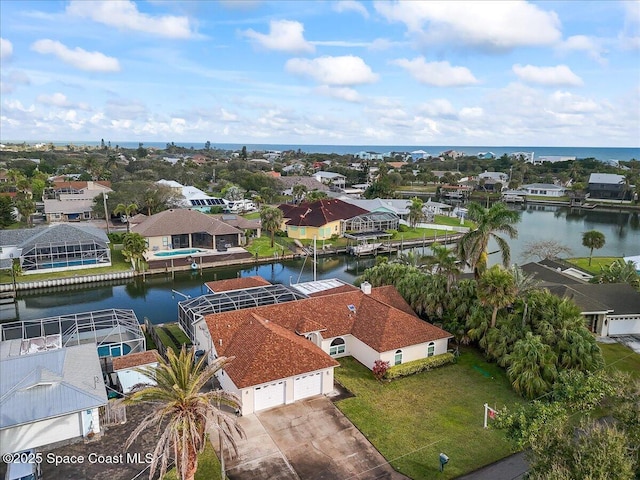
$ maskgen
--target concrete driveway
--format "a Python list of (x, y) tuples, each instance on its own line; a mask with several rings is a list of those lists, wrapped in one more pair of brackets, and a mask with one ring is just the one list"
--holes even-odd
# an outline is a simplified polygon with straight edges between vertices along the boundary
[[(407, 479), (387, 464), (385, 459), (337, 408), (328, 398), (321, 396), (240, 418), (248, 438), (239, 442), (239, 457), (230, 459), (227, 451), (225, 454), (227, 474), (231, 480), (280, 479), (320, 480), (349, 479)], [(217, 451), (217, 439), (212, 440)]]

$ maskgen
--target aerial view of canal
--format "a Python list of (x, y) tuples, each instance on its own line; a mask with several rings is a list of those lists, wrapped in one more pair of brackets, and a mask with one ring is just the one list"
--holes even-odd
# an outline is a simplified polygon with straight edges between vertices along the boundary
[[(312, 257), (266, 264), (208, 269), (203, 272), (179, 272), (173, 277), (165, 274), (133, 279), (19, 292), (17, 304), (1, 307), (0, 316), (3, 321), (34, 319), (109, 308), (133, 309), (141, 322), (146, 317), (153, 323), (175, 322), (177, 316), (177, 305), (179, 301), (206, 293), (204, 282), (253, 275), (261, 276), (273, 283), (288, 284), (313, 280), (314, 271)], [(571, 248), (574, 256), (588, 256), (589, 250), (581, 245), (582, 233), (589, 230), (599, 230), (606, 236), (606, 245), (593, 253), (598, 256), (627, 256), (640, 254), (640, 222), (639, 213), (613, 209), (607, 210), (589, 210), (537, 205), (529, 205), (521, 210), (521, 219), (517, 226), (519, 237), (510, 241), (513, 263), (522, 264), (535, 259), (522, 258), (522, 253), (528, 243), (543, 240), (555, 240)], [(345, 255), (319, 256), (316, 268), (317, 279), (338, 278), (351, 283), (367, 268), (375, 263), (375, 258), (357, 258)], [(500, 262), (500, 253), (490, 254), (490, 263)], [(489, 251), (495, 251), (497, 246), (490, 244)]]

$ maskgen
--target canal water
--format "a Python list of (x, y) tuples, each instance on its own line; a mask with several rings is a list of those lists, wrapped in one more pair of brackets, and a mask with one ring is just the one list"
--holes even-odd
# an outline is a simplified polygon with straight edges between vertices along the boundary
[[(311, 257), (305, 260), (301, 258), (277, 263), (206, 270), (201, 274), (197, 272), (178, 272), (174, 277), (165, 274), (133, 279), (109, 282), (87, 286), (79, 285), (36, 290), (28, 292), (19, 292), (17, 305), (3, 306), (0, 315), (3, 321), (32, 319), (109, 308), (133, 309), (141, 322), (146, 317), (153, 323), (162, 323), (175, 321), (177, 317), (177, 304), (187, 296), (193, 297), (206, 293), (203, 283), (208, 281), (255, 275), (261, 276), (273, 283), (287, 284), (313, 280), (313, 265)], [(604, 233), (607, 242), (602, 249), (594, 251), (595, 256), (624, 256), (640, 254), (640, 219), (638, 213), (616, 210), (600, 211), (547, 206), (529, 205), (521, 213), (521, 219), (517, 226), (519, 234), (517, 239), (509, 241), (512, 253), (512, 262), (520, 264), (530, 261), (522, 257), (522, 252), (528, 243), (542, 240), (555, 240), (572, 248), (574, 256), (588, 256), (589, 250), (581, 245), (582, 232), (595, 229)], [(318, 257), (317, 278), (338, 278), (351, 283), (367, 268), (376, 263), (374, 258), (356, 258), (344, 255)], [(500, 253), (490, 255), (490, 262), (495, 263), (500, 261)], [(489, 251), (495, 251), (497, 246), (490, 244)]]

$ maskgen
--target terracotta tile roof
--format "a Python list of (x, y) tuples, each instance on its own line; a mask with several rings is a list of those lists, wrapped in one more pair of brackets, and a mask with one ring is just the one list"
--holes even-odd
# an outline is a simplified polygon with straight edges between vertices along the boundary
[(295, 332), (299, 335), (303, 335), (308, 333), (322, 331), (326, 331), (326, 327), (322, 324), (311, 319), (304, 318), (296, 325)]
[(347, 292), (354, 291), (358, 290), (358, 288), (354, 286), (349, 284), (345, 284), (338, 287), (333, 288), (316, 292), (309, 294), (310, 297), (317, 297)]
[[(239, 389), (326, 368), (338, 366), (338, 362), (333, 359), (308, 340), (253, 312), (232, 326), (224, 322), (217, 322), (211, 331), (212, 337), (216, 338), (220, 332), (226, 337), (221, 344), (216, 342), (216, 349), (219, 355), (236, 358), (224, 369)], [(229, 335), (225, 331), (233, 330), (233, 334)]]
[(148, 351), (130, 354), (113, 358), (113, 369), (116, 371), (128, 369), (158, 362), (158, 353), (156, 349)]
[(217, 235), (240, 234), (242, 231), (204, 213), (195, 210), (185, 209), (170, 209), (148, 217), (138, 224), (131, 227), (131, 231), (140, 234), (144, 237), (152, 237), (205, 232), (211, 235)]
[(283, 211), (283, 216), (288, 220), (287, 225), (298, 226), (320, 227), (334, 221), (349, 219), (369, 212), (362, 208), (338, 199), (322, 199), (311, 203), (302, 203), (298, 205), (283, 204), (278, 207)]
[(246, 277), (206, 282), (205, 284), (212, 292), (216, 293), (249, 288), (270, 285), (270, 282), (259, 276), (249, 276), (251, 277)]
[[(327, 328), (322, 333), (323, 338), (329, 338), (351, 334), (379, 352), (394, 350), (417, 344), (452, 337), (449, 333), (416, 317), (399, 294), (393, 292), (394, 287), (380, 287), (372, 289), (372, 293), (367, 295), (357, 288), (351, 291), (309, 298), (296, 301), (207, 315), (205, 319), (218, 353), (232, 342), (237, 328), (257, 316), (271, 320), (267, 325), (276, 325), (292, 334), (281, 338), (304, 340), (303, 344), (309, 346), (314, 345), (294, 333), (298, 328), (307, 329), (303, 326), (309, 318)], [(279, 378), (284, 378), (289, 370), (284, 369), (271, 372), (263, 378), (259, 376), (251, 377), (255, 384), (263, 383)], [(242, 363), (246, 355), (233, 353), (238, 358), (233, 362)], [(261, 338), (254, 336), (253, 340), (264, 346)], [(288, 360), (283, 363), (294, 363), (298, 361), (296, 355), (296, 360)], [(262, 369), (267, 368), (257, 364), (256, 368)], [(237, 366), (238, 371), (246, 367)], [(393, 306), (385, 301), (393, 301)], [(232, 355), (225, 350), (223, 354)], [(298, 341), (292, 345), (301, 345)], [(230, 373), (235, 383), (236, 378)], [(355, 312), (350, 309), (350, 304)]]

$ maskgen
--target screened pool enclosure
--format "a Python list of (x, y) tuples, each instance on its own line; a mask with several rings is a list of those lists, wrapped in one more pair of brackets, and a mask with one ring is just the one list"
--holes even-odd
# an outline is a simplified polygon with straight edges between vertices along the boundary
[(107, 244), (93, 239), (80, 239), (76, 240), (67, 240), (63, 242), (49, 243), (36, 243), (23, 250), (22, 257), (22, 270), (25, 274), (43, 270), (54, 271), (61, 270), (78, 269), (111, 265), (110, 251)]

